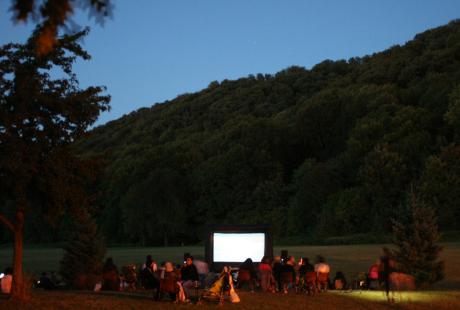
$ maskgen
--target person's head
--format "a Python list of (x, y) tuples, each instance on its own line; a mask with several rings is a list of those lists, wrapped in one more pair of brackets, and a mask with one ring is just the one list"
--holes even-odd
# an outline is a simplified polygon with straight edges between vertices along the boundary
[(287, 259), (287, 264), (294, 265), (295, 263), (295, 257), (293, 256), (289, 256)]
[(156, 272), (158, 269), (158, 267), (155, 261), (152, 261), (151, 265), (150, 266), (152, 270), (152, 271)]
[(174, 271), (174, 267), (172, 263), (170, 262), (166, 262), (165, 265), (165, 270), (166, 272), (170, 272)]
[(7, 275), (11, 275), (13, 274), (13, 270), (12, 267), (8, 267), (4, 270), (4, 274)]
[(109, 257), (106, 259), (105, 266), (112, 266), (114, 265), (113, 258), (111, 257)]
[(307, 257), (303, 257), (302, 260), (302, 265), (308, 265), (309, 263), (309, 259)]
[(152, 261), (152, 256), (151, 255), (147, 255), (146, 258), (146, 265), (149, 266), (151, 265)]
[(193, 264), (193, 258), (194, 257), (190, 256), (186, 258), (186, 265), (189, 266)]
[(317, 255), (316, 258), (316, 263), (323, 263), (325, 262), (325, 258), (321, 255)]
[(268, 264), (270, 263), (270, 260), (268, 256), (263, 256), (263, 259), (262, 257), (261, 263)]
[(275, 256), (274, 259), (274, 263), (279, 263), (281, 261), (281, 257), (279, 256)]
[(253, 264), (253, 262), (251, 258), (247, 258), (244, 263), (247, 264)]

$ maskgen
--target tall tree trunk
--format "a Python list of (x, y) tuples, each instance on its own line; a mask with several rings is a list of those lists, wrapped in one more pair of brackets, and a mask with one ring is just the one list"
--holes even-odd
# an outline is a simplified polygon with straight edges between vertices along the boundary
[(24, 215), (24, 211), (18, 211), (16, 214), (16, 220), (14, 232), (14, 245), (13, 268), (13, 274), (12, 291), (11, 295), (13, 299), (22, 300), (26, 299), (26, 293), (24, 284), (23, 271), (23, 249)]

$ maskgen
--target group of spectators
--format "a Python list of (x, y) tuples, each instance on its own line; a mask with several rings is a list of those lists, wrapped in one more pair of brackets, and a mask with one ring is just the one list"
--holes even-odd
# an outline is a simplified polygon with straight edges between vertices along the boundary
[[(171, 262), (164, 262), (159, 265), (148, 255), (138, 274), (132, 269), (134, 276), (130, 277), (126, 269), (120, 273), (110, 257), (104, 265), (101, 290), (119, 290), (130, 287), (131, 282), (139, 283), (145, 290), (153, 290), (155, 299), (161, 299), (165, 296), (175, 300), (189, 300), (192, 295), (197, 293), (198, 288), (207, 288), (217, 279), (217, 275), (209, 272), (207, 264), (202, 261), (196, 260), (191, 256), (186, 257), (183, 265), (175, 265)], [(287, 293), (292, 290), (296, 290), (303, 286), (306, 273), (323, 274), (329, 282), (330, 267), (322, 256), (318, 254), (314, 265), (310, 263), (308, 258), (304, 257), (297, 262), (294, 256), (282, 258), (278, 255), (272, 260), (264, 256), (258, 266), (249, 258), (240, 265), (238, 271), (233, 273), (233, 278), (236, 283), (236, 288), (243, 289), (246, 285), (251, 292), (258, 288), (266, 292), (278, 292)]]
[[(145, 263), (141, 266), (138, 272), (136, 265), (126, 265), (119, 271), (112, 258), (108, 257), (103, 267), (102, 281), (96, 285), (95, 290), (110, 290), (117, 291), (142, 287), (146, 290), (153, 290), (154, 298), (158, 300), (167, 297), (173, 300), (188, 301), (193, 294), (197, 295), (200, 288), (208, 288), (216, 281), (219, 276), (209, 271), (208, 266), (204, 261), (194, 260), (193, 256), (186, 256), (182, 265), (175, 265), (171, 262), (164, 262), (158, 265), (153, 259), (151, 255), (147, 255)], [(349, 287), (343, 273), (338, 271), (332, 281), (329, 277), (330, 267), (323, 256), (318, 255), (312, 265), (307, 257), (300, 258), (297, 262), (294, 256), (283, 257), (275, 256), (273, 260), (264, 256), (258, 266), (249, 258), (240, 265), (237, 272), (232, 272), (230, 278), (235, 280), (236, 288), (242, 289), (246, 286), (251, 292), (258, 288), (265, 292), (278, 292), (286, 294), (293, 290), (297, 291), (308, 288), (308, 280), (312, 281), (315, 290), (332, 288), (339, 289), (345, 289)], [(366, 274), (365, 287), (369, 289), (379, 289), (383, 284), (388, 295), (389, 285), (388, 277), (389, 271), (389, 260), (385, 256), (372, 265)], [(1, 292), (8, 295), (11, 291), (12, 269), (8, 267), (1, 276)], [(43, 273), (38, 282), (40, 287), (47, 289), (57, 288), (56, 281), (52, 281), (52, 274)]]
[[(310, 273), (314, 275), (315, 280), (322, 276), (329, 281), (330, 266), (326, 262), (323, 256), (319, 255), (316, 258), (315, 265), (312, 265), (307, 257), (303, 257), (297, 263), (294, 256), (283, 258), (277, 255), (272, 262), (268, 257), (264, 256), (258, 266), (257, 270), (252, 260), (249, 258), (240, 266), (237, 276), (237, 287), (240, 288), (244, 285), (247, 285), (251, 291), (254, 291), (255, 287), (259, 286), (263, 291), (288, 293), (291, 290), (297, 290), (304, 285), (307, 274)], [(342, 281), (345, 281), (344, 276)]]
[[(130, 268), (126, 265), (120, 274), (112, 258), (108, 258), (103, 268), (103, 273), (101, 286), (101, 290), (120, 290), (126, 288), (134, 287), (138, 281), (145, 290), (153, 290), (155, 299), (161, 299), (166, 296), (174, 300), (180, 299), (187, 302), (193, 291), (204, 285), (204, 278), (208, 272), (206, 263), (200, 261), (194, 262), (193, 256), (186, 257), (183, 265), (179, 265), (175, 266), (172, 262), (164, 262), (159, 265), (152, 259), (151, 255), (147, 255), (145, 263), (142, 266), (139, 274), (136, 273), (135, 268)], [(136, 279), (139, 275), (140, 279)]]

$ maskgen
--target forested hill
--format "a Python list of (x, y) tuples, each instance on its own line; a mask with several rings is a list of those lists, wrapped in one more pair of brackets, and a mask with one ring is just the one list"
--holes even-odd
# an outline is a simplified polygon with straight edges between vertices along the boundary
[(110, 241), (149, 244), (175, 244), (196, 242), (204, 225), (210, 223), (272, 223), (276, 236), (329, 236), (373, 232), (380, 233), (389, 229), (389, 218), (396, 216), (410, 188), (414, 188), (426, 203), (437, 208), (441, 230), (460, 228), (460, 21), (454, 21), (446, 25), (420, 34), (403, 46), (395, 46), (371, 56), (319, 63), (310, 70), (294, 66), (272, 75), (259, 74), (232, 81), (213, 82), (201, 92), (182, 95), (173, 100), (141, 109), (93, 130), (76, 147), (84, 156), (103, 155), (107, 165), (101, 185), (104, 195), (99, 202), (105, 209), (98, 217), (104, 234)]

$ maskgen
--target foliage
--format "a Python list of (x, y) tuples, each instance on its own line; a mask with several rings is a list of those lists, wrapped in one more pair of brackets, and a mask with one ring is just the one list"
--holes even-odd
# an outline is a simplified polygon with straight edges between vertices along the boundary
[(416, 196), (415, 192), (411, 191), (409, 195), (408, 200), (404, 206), (402, 211), (398, 218), (393, 220), (393, 242), (397, 247), (392, 253), (400, 269), (404, 272), (414, 276), (417, 287), (425, 287), (443, 279), (444, 275), (444, 263), (438, 259), (442, 248), (438, 243), (440, 239), (440, 235), (438, 231), (437, 221), (434, 209), (427, 207), (425, 203)]
[(106, 251), (102, 237), (98, 231), (96, 224), (88, 212), (82, 211), (72, 224), (72, 232), (67, 245), (64, 248), (64, 254), (60, 264), (60, 273), (65, 283), (72, 288), (89, 290), (93, 289), (95, 284), (101, 280), (104, 256)]
[(99, 164), (96, 160), (78, 158), (70, 149), (69, 145), (84, 134), (86, 129), (95, 122), (100, 112), (107, 110), (110, 97), (101, 95), (105, 88), (97, 87), (80, 88), (76, 77), (72, 71), (72, 65), (78, 57), (89, 60), (90, 56), (77, 43), (89, 31), (85, 30), (70, 36), (65, 36), (58, 40), (54, 51), (41, 57), (35, 53), (37, 32), (24, 44), (8, 44), (0, 48), (0, 220), (14, 235), (15, 245), (13, 296), (22, 284), (22, 255), (24, 224), (30, 213), (36, 215), (29, 217), (42, 223), (46, 220), (51, 222), (69, 210), (76, 211), (91, 205), (93, 196), (88, 189), (89, 184), (96, 181)]
[(14, 15), (12, 20), (17, 21), (25, 22), (30, 19), (37, 23), (38, 29), (36, 37), (36, 52), (41, 55), (51, 52), (56, 45), (59, 28), (68, 28), (71, 23), (67, 23), (76, 8), (83, 8), (89, 10), (89, 16), (95, 17), (97, 22), (102, 23), (105, 17), (111, 14), (112, 10), (112, 2), (109, 0), (22, 0), (13, 0), (11, 10)]

